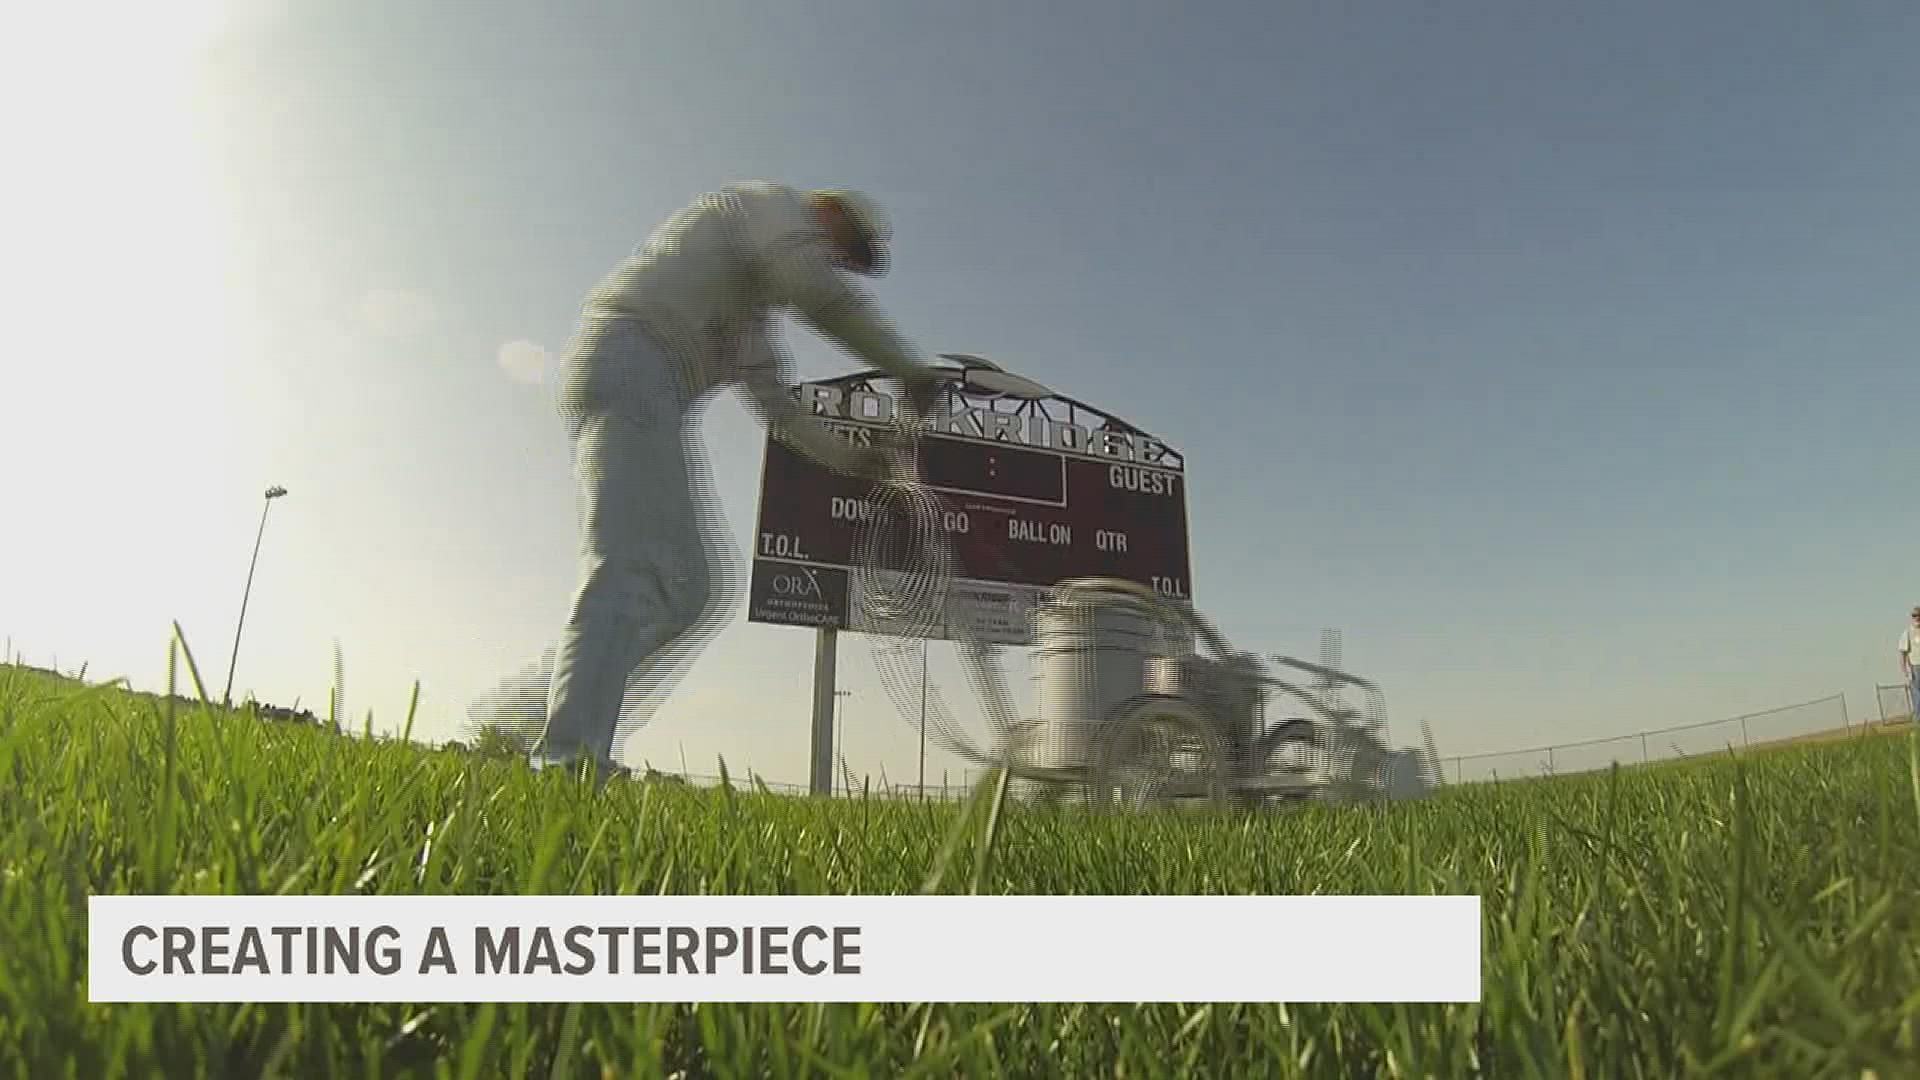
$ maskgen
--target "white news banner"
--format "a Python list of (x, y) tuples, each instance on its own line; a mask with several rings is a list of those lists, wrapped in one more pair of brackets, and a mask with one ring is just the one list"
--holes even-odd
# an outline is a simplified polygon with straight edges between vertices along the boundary
[(1481, 922), (1479, 897), (1321, 896), (96, 896), (89, 899), (89, 1000), (95, 1002), (1208, 1002), (1478, 1002), (1481, 994)]

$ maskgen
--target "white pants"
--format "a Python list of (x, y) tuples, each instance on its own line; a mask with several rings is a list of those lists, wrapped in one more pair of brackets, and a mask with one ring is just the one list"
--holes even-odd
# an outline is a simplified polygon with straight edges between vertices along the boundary
[(585, 757), (615, 762), (619, 743), (642, 723), (718, 628), (722, 590), (716, 589), (715, 572), (728, 569), (719, 552), (718, 508), (700, 449), (692, 440), (693, 397), (686, 392), (666, 353), (638, 324), (622, 319), (583, 324), (566, 357), (559, 403), (572, 442), (580, 534), (578, 585), (551, 659), (549, 678), (523, 681), (517, 694), (523, 710), (544, 687), (544, 713), (536, 727), (545, 732), (536, 754), (547, 761)]

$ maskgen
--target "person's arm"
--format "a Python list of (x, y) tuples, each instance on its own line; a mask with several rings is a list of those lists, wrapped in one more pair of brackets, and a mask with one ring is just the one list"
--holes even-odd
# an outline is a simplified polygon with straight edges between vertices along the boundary
[(764, 423), (773, 436), (809, 458), (835, 471), (852, 474), (871, 471), (870, 455), (836, 435), (827, 424), (801, 407), (791, 394), (790, 363), (768, 336), (764, 324), (757, 324), (740, 340), (740, 353), (735, 359), (750, 411)]
[(759, 269), (772, 288), (814, 328), (879, 369), (906, 384), (915, 412), (924, 418), (932, 403), (932, 389), (937, 385), (930, 366), (923, 362), (918, 351), (899, 335), (867, 297), (854, 288), (834, 264), (831, 243), (822, 231), (813, 228), (790, 231), (773, 239), (759, 257)]
[(1897, 644), (1897, 648), (1903, 677), (1912, 679), (1912, 665), (1910, 651), (1911, 647), (1912, 631), (1903, 631)]

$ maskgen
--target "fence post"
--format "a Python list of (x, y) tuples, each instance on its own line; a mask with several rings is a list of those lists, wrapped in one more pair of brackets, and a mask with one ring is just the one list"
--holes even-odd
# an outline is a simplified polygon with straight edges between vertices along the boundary
[(1554, 747), (1548, 746), (1548, 771), (1549, 775), (1557, 775), (1555, 761)]
[(1750, 747), (1750, 741), (1748, 731), (1747, 717), (1741, 716), (1740, 722), (1742, 733), (1742, 747), (1745, 749)]
[(1641, 746), (1644, 765), (1650, 763), (1647, 745), (1647, 734), (1644, 732), (1640, 734), (1639, 739)]

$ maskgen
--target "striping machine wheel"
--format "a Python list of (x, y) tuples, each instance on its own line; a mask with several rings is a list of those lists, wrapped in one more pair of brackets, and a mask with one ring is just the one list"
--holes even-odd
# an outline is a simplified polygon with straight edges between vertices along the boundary
[(1229, 795), (1227, 755), (1214, 722), (1186, 700), (1156, 695), (1144, 695), (1119, 705), (1096, 734), (1090, 801), (1094, 808), (1108, 811), (1135, 812), (1173, 805), (1224, 806)]

